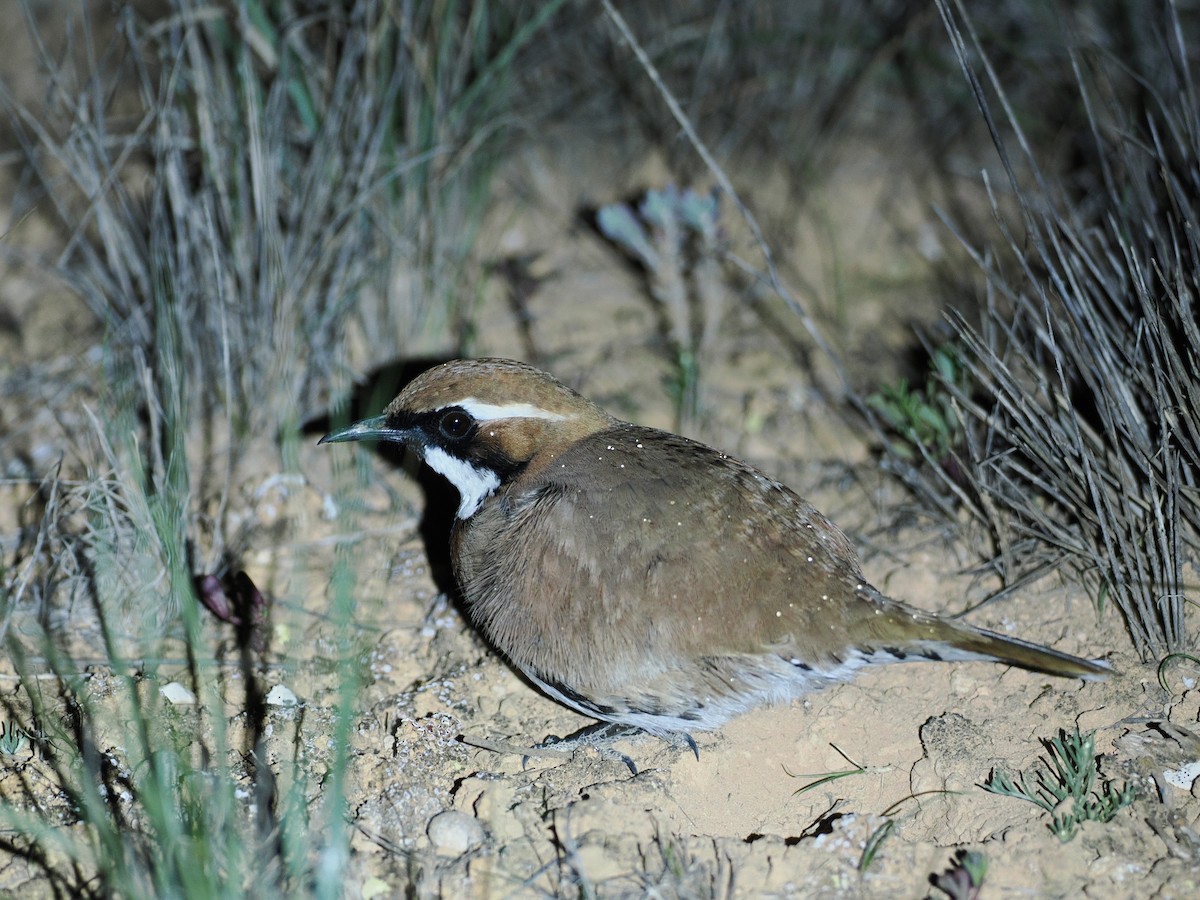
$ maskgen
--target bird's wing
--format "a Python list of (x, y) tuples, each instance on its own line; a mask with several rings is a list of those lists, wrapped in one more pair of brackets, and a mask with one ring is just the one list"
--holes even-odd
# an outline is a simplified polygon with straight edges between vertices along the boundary
[(495, 527), (516, 541), (488, 537), (475, 544), (505, 547), (485, 568), (501, 576), (490, 592), (530, 606), (522, 615), (539, 619), (533, 633), (550, 634), (554, 628), (569, 628), (629, 660), (701, 654), (755, 654), (774, 646), (803, 648), (817, 631), (841, 627), (861, 576), (853, 548), (841, 531), (795, 493), (745, 464), (684, 438), (633, 425), (599, 433), (577, 444), (538, 473), (536, 490), (520, 492), (521, 502), (498, 503)]

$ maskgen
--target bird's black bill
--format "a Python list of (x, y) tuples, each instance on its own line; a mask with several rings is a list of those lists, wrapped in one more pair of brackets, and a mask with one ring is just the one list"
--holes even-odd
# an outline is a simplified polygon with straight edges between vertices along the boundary
[(390, 427), (387, 416), (381, 415), (359, 421), (343, 429), (327, 434), (319, 440), (318, 444), (355, 441), (387, 441), (406, 442), (410, 436), (408, 430)]

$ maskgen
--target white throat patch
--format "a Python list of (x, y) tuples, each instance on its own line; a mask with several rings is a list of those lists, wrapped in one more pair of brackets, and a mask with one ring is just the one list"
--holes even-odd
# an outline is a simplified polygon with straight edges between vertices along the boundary
[(465, 520), (474, 514), (486, 498), (499, 487), (500, 482), (498, 476), (490, 470), (477, 468), (462, 460), (454, 457), (438, 447), (430, 446), (424, 450), (424, 460), (432, 469), (448, 479), (460, 492), (460, 506), (457, 513), (457, 519)]

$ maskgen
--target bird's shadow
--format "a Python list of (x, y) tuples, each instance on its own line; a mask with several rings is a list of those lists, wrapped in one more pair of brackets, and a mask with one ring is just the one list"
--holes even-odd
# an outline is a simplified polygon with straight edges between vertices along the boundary
[[(438, 590), (460, 604), (460, 597), (451, 567), (449, 536), (459, 502), (457, 490), (447, 481), (422, 464), (418, 455), (403, 445), (387, 441), (370, 443), (370, 448), (393, 467), (401, 470), (418, 483), (425, 497), (424, 509), (419, 530), (430, 568), (430, 574)], [(419, 357), (385, 365), (369, 373), (365, 380), (349, 395), (334, 401), (327, 413), (307, 420), (303, 427), (304, 434), (320, 436), (364, 418), (379, 415), (393, 398), (410, 382), (426, 370), (447, 361), (450, 357)]]

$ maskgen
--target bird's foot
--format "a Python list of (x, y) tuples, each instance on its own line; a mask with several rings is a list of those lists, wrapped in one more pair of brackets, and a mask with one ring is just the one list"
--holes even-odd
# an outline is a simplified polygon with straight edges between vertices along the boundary
[[(651, 734), (638, 726), (612, 722), (596, 722), (564, 737), (550, 735), (536, 746), (536, 750), (571, 750), (583, 747), (593, 747), (603, 758), (614, 759), (621, 762), (636, 776), (639, 770), (631, 757), (614, 749), (610, 746), (613, 741), (627, 737)], [(687, 746), (699, 761), (699, 750), (693, 738), (684, 732), (667, 735), (652, 735), (665, 741), (673, 747)], [(523, 765), (527, 762), (529, 755), (523, 759)]]

